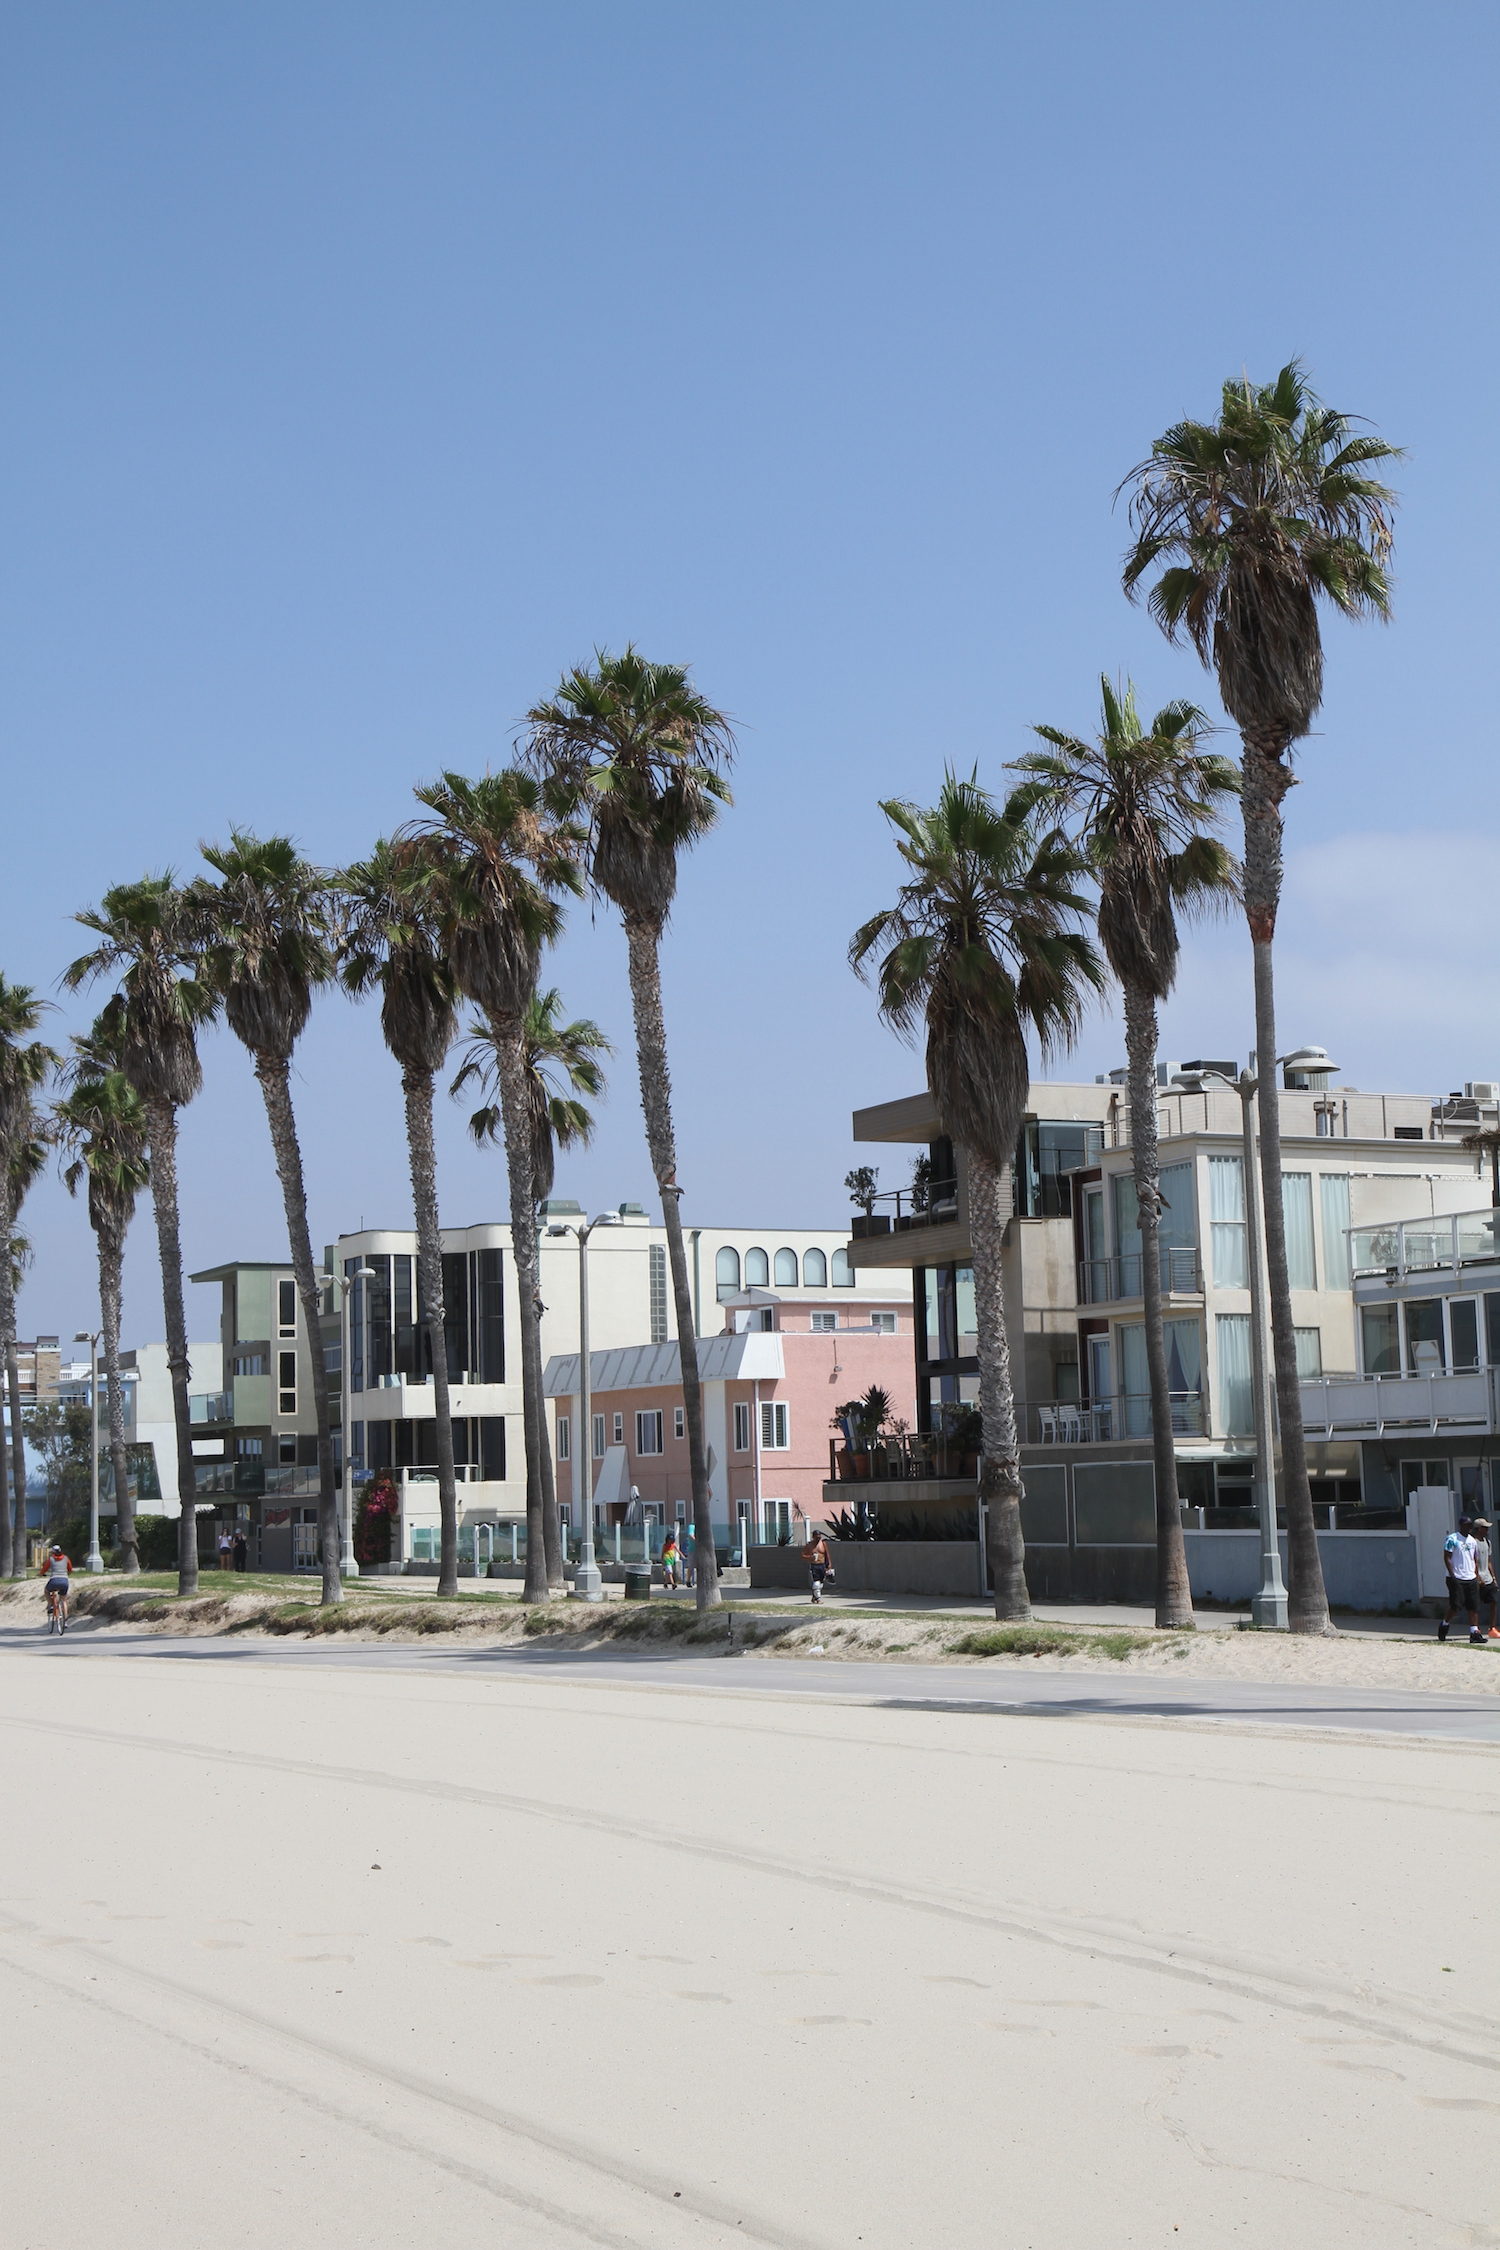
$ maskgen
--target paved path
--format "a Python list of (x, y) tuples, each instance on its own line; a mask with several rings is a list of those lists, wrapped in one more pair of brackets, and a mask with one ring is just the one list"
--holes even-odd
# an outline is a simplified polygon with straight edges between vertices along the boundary
[[(166, 1637), (98, 1627), (82, 1619), (62, 1643), (49, 1641), (34, 1628), (0, 1628), (0, 1648), (63, 1664), (103, 1656), (205, 1667), (309, 1667), (343, 1673), (412, 1672), (460, 1677), (492, 1675), (563, 1679), (579, 1685), (867, 1704), (888, 1708), (1072, 1719), (1150, 1719), (1386, 1733), (1500, 1746), (1500, 1695), (1149, 1676), (1138, 1671), (1058, 1672), (1031, 1666), (932, 1666), (804, 1658), (662, 1655), (610, 1648), (583, 1652), (550, 1647), (434, 1646), (408, 1643), (312, 1644), (290, 1640)], [(1455, 1675), (1460, 1675), (1467, 1649), (1454, 1648)]]

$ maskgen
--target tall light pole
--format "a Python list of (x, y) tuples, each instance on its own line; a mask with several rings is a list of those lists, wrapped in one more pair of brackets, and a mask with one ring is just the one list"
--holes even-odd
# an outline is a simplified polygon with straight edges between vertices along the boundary
[(342, 1463), (342, 1487), (340, 1576), (357, 1579), (361, 1573), (354, 1554), (352, 1505), (353, 1479), (351, 1445), (352, 1423), (351, 1359), (352, 1331), (351, 1318), (352, 1284), (357, 1281), (372, 1281), (380, 1278), (372, 1267), (361, 1265), (345, 1275), (333, 1277), (342, 1282), (342, 1320), (343, 1338), (341, 1378)]
[[(90, 1412), (91, 1434), (90, 1457), (90, 1543), (85, 1567), (92, 1573), (103, 1573), (104, 1565), (99, 1542), (99, 1443), (98, 1358), (99, 1332), (76, 1332), (74, 1340), (88, 1342), (90, 1349)], [(116, 1494), (116, 1505), (118, 1510), (122, 1496)]]
[(594, 1229), (622, 1223), (617, 1212), (605, 1212), (582, 1224), (551, 1222), (545, 1230), (550, 1237), (576, 1236), (579, 1253), (579, 1419), (578, 1442), (573, 1454), (575, 1503), (580, 1522), (580, 1549), (575, 1568), (573, 1597), (589, 1603), (603, 1601), (602, 1578), (595, 1559), (593, 1498), (588, 1277), (587, 1246)]
[[(1259, 1629), (1288, 1630), (1288, 1597), (1282, 1570), (1276, 1512), (1274, 1462), (1275, 1427), (1271, 1345), (1255, 1103), (1259, 1080), (1248, 1067), (1232, 1080), (1220, 1071), (1202, 1070), (1180, 1073), (1176, 1083), (1190, 1091), (1202, 1091), (1212, 1079), (1238, 1093), (1242, 1110), (1242, 1150), (1251, 1308), (1252, 1382), (1256, 1446), (1254, 1486), (1262, 1550), (1262, 1584), (1251, 1605), (1253, 1624)], [(1300, 1049), (1274, 1060), (1273, 1067), (1305, 1067), (1327, 1072), (1338, 1068), (1319, 1051)]]

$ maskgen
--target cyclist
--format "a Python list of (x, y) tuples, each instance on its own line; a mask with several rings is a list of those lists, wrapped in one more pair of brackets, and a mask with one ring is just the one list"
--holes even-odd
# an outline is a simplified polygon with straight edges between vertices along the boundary
[(62, 1623), (66, 1622), (67, 1604), (72, 1564), (59, 1545), (53, 1545), (45, 1557), (40, 1571), (45, 1578), (45, 1587), (49, 1619), (58, 1614)]

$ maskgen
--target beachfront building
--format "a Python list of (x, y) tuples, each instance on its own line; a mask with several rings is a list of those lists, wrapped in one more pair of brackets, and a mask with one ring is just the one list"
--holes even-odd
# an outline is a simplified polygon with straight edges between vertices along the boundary
[[(1141, 1276), (1123, 1071), (1091, 1084), (1034, 1084), (1011, 1175), (1004, 1276), (1026, 1482), (1024, 1518), (1033, 1588), (1053, 1596), (1140, 1598), (1151, 1586), (1154, 1509)], [(1236, 1065), (1220, 1060), (1164, 1066), (1158, 1106), (1164, 1207), (1160, 1251), (1179, 1488), (1190, 1526), (1202, 1530), (1250, 1525), (1255, 1452), (1241, 1100), (1226, 1083)], [(1290, 1072), (1279, 1093), (1283, 1139), (1283, 1191), (1300, 1365), (1309, 1382), (1359, 1366), (1349, 1248), (1352, 1230), (1383, 1227), (1414, 1211), (1450, 1215), (1475, 1202), (1476, 1154), (1461, 1143), (1475, 1128), (1464, 1104), (1339, 1087), (1332, 1067)], [(931, 1098), (923, 1093), (855, 1114), (856, 1140), (906, 1146), (917, 1154), (917, 1186), (880, 1196), (856, 1223), (850, 1258), (863, 1279), (896, 1262), (913, 1267), (916, 1431), (887, 1496), (896, 1505), (952, 1503), (975, 1488), (936, 1442), (978, 1389), (964, 1156), (944, 1138)], [(1358, 1441), (1325, 1421), (1310, 1435), (1314, 1498), (1345, 1524), (1388, 1495), (1385, 1480), (1365, 1491), (1369, 1465)]]
[[(889, 1272), (853, 1285), (802, 1285), (804, 1249), (782, 1243), (784, 1275), (796, 1256), (799, 1272), (778, 1290), (725, 1285), (723, 1333), (706, 1337), (699, 1346), (712, 1517), (730, 1528), (729, 1548), (791, 1541), (808, 1519), (821, 1518), (831, 1447), (843, 1453), (837, 1410), (877, 1389), (887, 1394), (890, 1420), (909, 1428), (915, 1405), (910, 1277)], [(691, 1517), (691, 1483), (677, 1343), (659, 1340), (590, 1352), (590, 1463), (595, 1510), (603, 1523), (684, 1523)], [(559, 1499), (580, 1512), (579, 1359), (576, 1351), (549, 1359), (546, 1372)]]

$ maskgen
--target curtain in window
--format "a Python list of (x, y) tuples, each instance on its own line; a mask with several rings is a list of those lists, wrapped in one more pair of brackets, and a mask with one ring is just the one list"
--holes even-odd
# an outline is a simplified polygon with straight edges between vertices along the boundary
[(1159, 1241), (1163, 1249), (1197, 1247), (1197, 1237), (1193, 1166), (1187, 1163), (1162, 1167), (1159, 1177), (1162, 1205), (1159, 1226)]
[(1254, 1423), (1250, 1317), (1243, 1314), (1217, 1316), (1218, 1373), (1220, 1408), (1226, 1434), (1237, 1435), (1253, 1431)]
[(1139, 1257), (1140, 1239), (1137, 1198), (1133, 1178), (1126, 1174), (1116, 1176), (1114, 1186), (1115, 1196), (1116, 1250), (1121, 1257)]
[(1248, 1287), (1248, 1259), (1243, 1161), (1238, 1155), (1210, 1155), (1209, 1166), (1211, 1245), (1214, 1283), (1220, 1287)]
[(1123, 1325), (1115, 1331), (1119, 1344), (1120, 1372), (1125, 1434), (1132, 1436), (1150, 1435), (1149, 1383), (1143, 1324)]
[(1312, 1178), (1310, 1173), (1283, 1173), (1282, 1193), (1290, 1287), (1308, 1290), (1316, 1287), (1312, 1200)]
[(1316, 1327), (1296, 1327), (1294, 1331), (1297, 1370), (1299, 1377), (1306, 1379), (1322, 1376), (1321, 1331)]
[(1328, 1288), (1348, 1288), (1351, 1284), (1351, 1270), (1347, 1229), (1351, 1226), (1349, 1176), (1324, 1173), (1320, 1181), (1324, 1281)]

